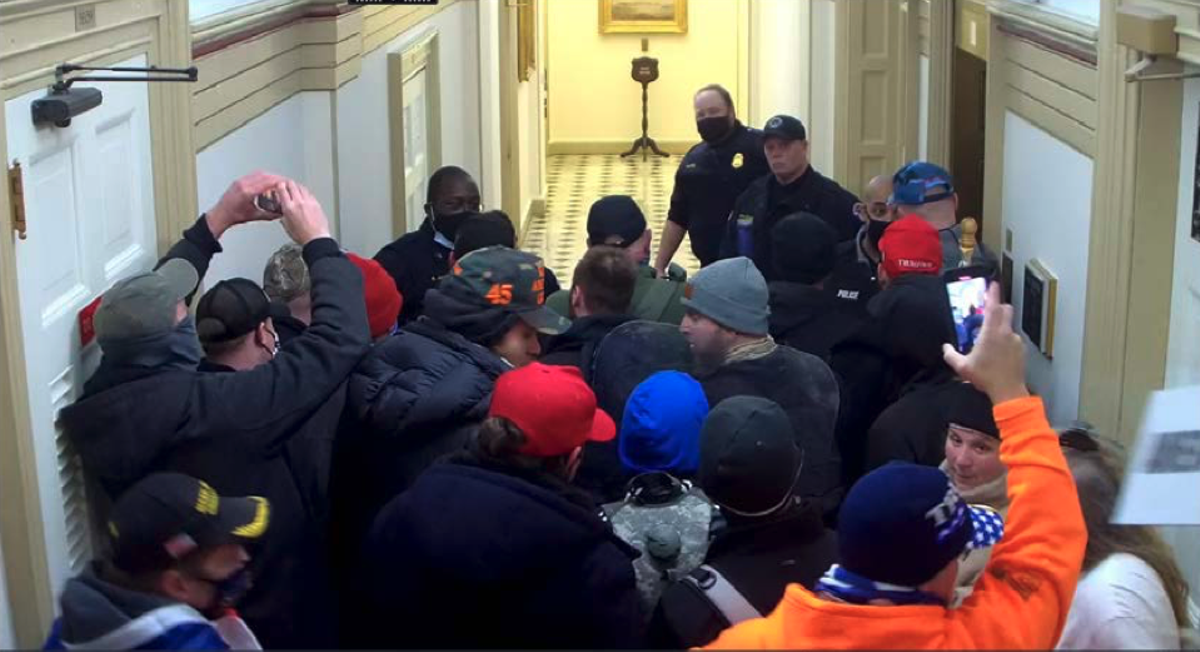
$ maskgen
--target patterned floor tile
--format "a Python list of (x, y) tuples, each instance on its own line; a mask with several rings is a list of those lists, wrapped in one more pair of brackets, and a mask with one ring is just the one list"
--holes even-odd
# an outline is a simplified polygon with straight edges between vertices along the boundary
[[(623, 159), (616, 155), (558, 155), (548, 157), (546, 214), (536, 219), (527, 229), (522, 248), (541, 255), (565, 286), (569, 285), (574, 266), (586, 249), (586, 226), (587, 212), (594, 201), (606, 195), (621, 194), (632, 196), (641, 207), (654, 234), (652, 255), (657, 255), (657, 248), (666, 216), (679, 157), (652, 157), (645, 162), (639, 157)], [(693, 274), (700, 268), (692, 253), (687, 238), (673, 260)]]

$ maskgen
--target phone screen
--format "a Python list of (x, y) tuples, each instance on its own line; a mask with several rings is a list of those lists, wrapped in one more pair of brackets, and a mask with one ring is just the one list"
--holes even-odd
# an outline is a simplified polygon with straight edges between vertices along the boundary
[(987, 279), (980, 277), (969, 277), (947, 282), (947, 289), (960, 351), (965, 354), (971, 351), (982, 327), (987, 291)]

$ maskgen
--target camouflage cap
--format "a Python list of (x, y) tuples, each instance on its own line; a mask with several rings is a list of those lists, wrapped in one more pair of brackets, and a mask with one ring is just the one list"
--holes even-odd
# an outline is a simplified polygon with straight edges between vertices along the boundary
[(569, 322), (545, 306), (545, 269), (541, 259), (532, 254), (500, 246), (494, 246), (475, 251), (457, 261), (450, 276), (443, 282), (465, 288), (482, 297), (491, 305), (502, 308), (518, 315), (529, 325), (540, 332), (547, 334), (560, 334), (569, 328)]
[(307, 265), (303, 258), (303, 247), (294, 243), (288, 243), (274, 252), (268, 260), (263, 277), (263, 289), (272, 301), (290, 302), (310, 292), (311, 286)]

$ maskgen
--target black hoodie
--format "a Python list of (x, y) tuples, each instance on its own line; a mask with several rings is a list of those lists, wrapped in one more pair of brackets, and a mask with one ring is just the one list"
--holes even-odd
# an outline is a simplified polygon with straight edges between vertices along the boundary
[(769, 283), (770, 297), (770, 333), (777, 342), (816, 356), (828, 362), (833, 346), (854, 333), (865, 319), (856, 310), (827, 290), (803, 284), (783, 281)]

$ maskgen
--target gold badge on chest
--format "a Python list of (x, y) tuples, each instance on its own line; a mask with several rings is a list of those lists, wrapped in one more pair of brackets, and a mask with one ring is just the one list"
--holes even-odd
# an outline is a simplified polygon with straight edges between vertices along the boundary
[(735, 154), (732, 160), (731, 164), (732, 168), (737, 169), (743, 166), (744, 160), (743, 154), (739, 152)]

